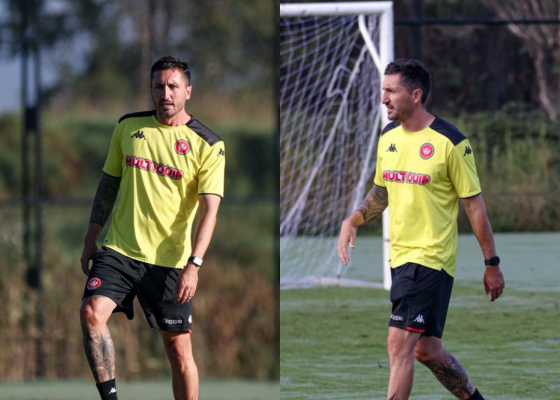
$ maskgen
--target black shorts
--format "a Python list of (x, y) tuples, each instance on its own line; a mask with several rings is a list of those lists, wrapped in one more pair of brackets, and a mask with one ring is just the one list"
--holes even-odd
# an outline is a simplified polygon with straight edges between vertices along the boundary
[(124, 312), (130, 320), (134, 318), (133, 299), (137, 296), (149, 324), (153, 328), (168, 331), (192, 332), (192, 299), (180, 306), (174, 302), (176, 296), (173, 292), (181, 269), (162, 267), (135, 260), (125, 256), (107, 247), (103, 247), (95, 253), (91, 270), (84, 290), (83, 299), (95, 295), (101, 295), (112, 299), (118, 305), (113, 312)]
[(393, 305), (389, 325), (395, 327), (421, 333), (426, 336), (433, 336), (441, 338), (443, 333), (453, 285), (453, 277), (443, 270), (440, 271), (414, 263), (407, 263), (399, 267), (391, 269), (392, 283), (390, 298)]

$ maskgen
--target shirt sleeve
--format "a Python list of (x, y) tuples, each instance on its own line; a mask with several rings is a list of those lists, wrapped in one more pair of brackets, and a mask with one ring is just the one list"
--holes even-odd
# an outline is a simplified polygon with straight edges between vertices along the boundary
[(114, 130), (108, 154), (102, 171), (109, 175), (116, 177), (121, 177), (123, 172), (122, 170), (123, 166), (123, 157), (121, 145), (122, 131), (119, 127), (119, 124), (117, 124)]
[(377, 160), (375, 173), (374, 180), (374, 184), (381, 187), (386, 187), (386, 185), (383, 179), (382, 174), (383, 168), (382, 170), (382, 165), (381, 152), (378, 150), (382, 148), (381, 138), (378, 143)]
[(448, 172), (452, 182), (459, 197), (464, 198), (470, 197), (481, 193), (481, 189), (477, 173), (473, 151), (467, 138), (460, 143), (452, 148), (449, 155)]
[(199, 172), (198, 187), (198, 194), (214, 194), (223, 197), (224, 193), (225, 156), (225, 147), (223, 141), (221, 141), (216, 143), (204, 151), (201, 168)]

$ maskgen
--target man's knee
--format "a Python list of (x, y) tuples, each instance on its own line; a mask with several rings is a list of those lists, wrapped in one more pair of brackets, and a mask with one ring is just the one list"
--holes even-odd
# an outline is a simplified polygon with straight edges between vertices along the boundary
[(428, 365), (440, 359), (441, 353), (443, 349), (439, 343), (440, 342), (429, 342), (425, 340), (421, 340), (416, 344), (414, 353), (415, 359), (423, 364)]
[(426, 364), (433, 360), (433, 354), (427, 349), (423, 346), (419, 345), (417, 345), (415, 349), (414, 355), (416, 360), (423, 364)]
[(414, 347), (418, 339), (419, 335), (418, 334), (397, 328), (390, 328), (387, 340), (387, 345), (389, 356), (392, 358), (411, 357)]
[(82, 305), (80, 309), (80, 319), (83, 326), (95, 326), (102, 325), (106, 324), (109, 317), (112, 311), (107, 308), (106, 302), (102, 302), (96, 301), (93, 297), (89, 297), (83, 300)]
[(173, 365), (180, 366), (186, 366), (190, 363), (194, 361), (192, 354), (192, 348), (190, 340), (190, 337), (179, 335), (165, 341), (166, 352), (170, 361)]

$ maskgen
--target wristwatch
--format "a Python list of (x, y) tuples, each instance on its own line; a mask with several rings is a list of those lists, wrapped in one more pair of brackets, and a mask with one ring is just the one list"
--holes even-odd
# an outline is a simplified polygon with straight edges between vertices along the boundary
[(191, 263), (200, 268), (201, 267), (203, 263), (203, 259), (200, 258), (195, 256), (190, 256), (188, 259), (188, 263)]
[(500, 259), (498, 256), (494, 256), (492, 257), (484, 260), (486, 266), (498, 266), (500, 263)]

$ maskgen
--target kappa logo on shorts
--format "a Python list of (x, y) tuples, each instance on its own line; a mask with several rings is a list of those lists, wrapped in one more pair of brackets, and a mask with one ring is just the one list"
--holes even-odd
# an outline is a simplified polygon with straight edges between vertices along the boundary
[(100, 285), (101, 287), (101, 281), (99, 278), (95, 277), (89, 280), (87, 284), (87, 288), (90, 290), (92, 290), (97, 289)]
[(177, 140), (174, 146), (175, 151), (179, 154), (182, 155), (183, 155), (187, 154), (190, 150), (190, 145), (186, 140), (182, 139), (178, 140)]
[(176, 325), (184, 323), (182, 319), (174, 319), (162, 318), (162, 322), (168, 325)]
[(192, 323), (192, 315), (189, 315), (188, 322), (191, 323)]
[(421, 324), (425, 324), (424, 318), (423, 315), (419, 314), (414, 320), (414, 322), (420, 323)]
[(391, 320), (398, 321), (404, 321), (404, 317), (396, 315), (391, 314)]

